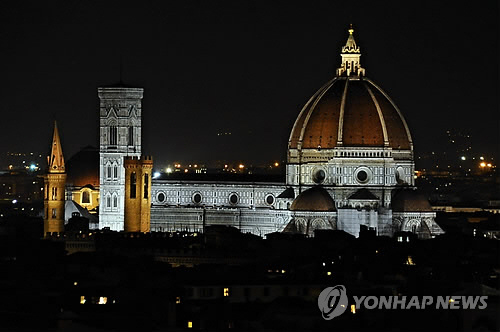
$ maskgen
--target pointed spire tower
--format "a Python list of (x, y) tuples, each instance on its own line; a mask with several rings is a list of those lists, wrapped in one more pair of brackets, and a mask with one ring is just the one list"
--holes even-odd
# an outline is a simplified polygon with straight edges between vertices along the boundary
[(47, 157), (48, 159), (49, 173), (65, 173), (65, 164), (59, 135), (56, 121), (54, 121), (54, 130), (51, 150), (51, 154)]
[(66, 181), (65, 164), (59, 135), (56, 122), (54, 122), (54, 130), (51, 149), (51, 154), (47, 157), (48, 165), (48, 171), (44, 178), (44, 237), (54, 233), (60, 233), (64, 231), (64, 223), (65, 217), (64, 213), (65, 201), (65, 187)]
[(354, 30), (351, 23), (349, 30), (349, 35), (346, 44), (342, 48), (342, 54), (341, 52), (342, 62), (341, 67), (337, 69), (337, 76), (359, 76), (357, 77), (365, 76), (365, 69), (361, 67), (360, 63), (360, 59), (361, 55), (359, 45), (358, 47), (356, 43), (353, 34)]

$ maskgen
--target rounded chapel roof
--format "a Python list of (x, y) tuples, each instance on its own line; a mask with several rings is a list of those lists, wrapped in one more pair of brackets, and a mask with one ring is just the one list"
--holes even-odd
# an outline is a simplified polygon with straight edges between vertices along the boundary
[(66, 182), (70, 185), (77, 187), (81, 187), (89, 185), (95, 188), (99, 187), (99, 151), (95, 148), (88, 146), (79, 151), (68, 160), (66, 164), (67, 179)]
[(391, 203), (393, 212), (433, 212), (432, 208), (427, 198), (420, 192), (416, 190), (408, 189), (401, 189), (394, 192), (393, 197)]
[(315, 186), (311, 188), (304, 191), (297, 196), (290, 207), (290, 211), (318, 211), (323, 212), (332, 211), (336, 211), (335, 203), (330, 194), (323, 187), (319, 186)]

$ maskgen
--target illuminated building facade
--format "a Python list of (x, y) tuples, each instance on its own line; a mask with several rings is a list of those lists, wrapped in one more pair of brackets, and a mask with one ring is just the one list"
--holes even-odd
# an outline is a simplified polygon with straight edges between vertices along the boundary
[(153, 185), (152, 229), (161, 230), (185, 229), (200, 230), (202, 225), (218, 223), (238, 227), (242, 230), (260, 235), (275, 231), (281, 231), (313, 235), (315, 229), (340, 229), (358, 237), (362, 225), (375, 230), (377, 234), (390, 236), (397, 231), (413, 231), (421, 237), (431, 237), (443, 232), (434, 221), (435, 215), (425, 197), (415, 191), (414, 177), (413, 144), (409, 129), (401, 112), (385, 92), (372, 81), (365, 77), (365, 70), (360, 63), (361, 52), (355, 41), (351, 27), (346, 45), (341, 50), (342, 63), (335, 76), (314, 94), (301, 111), (293, 127), (289, 138), (286, 183), (267, 184), (207, 183), (183, 182), (163, 180), (155, 181)]
[(124, 217), (125, 177), (124, 158), (127, 156), (140, 157), (141, 153), (141, 101), (143, 97), (143, 88), (118, 87), (106, 87), (97, 89), (100, 102), (100, 144), (99, 177), (99, 194), (100, 198), (99, 211), (99, 229), (107, 228), (121, 232), (124, 228)]
[[(414, 193), (396, 196), (398, 191), (414, 189), (414, 177), (413, 144), (410, 132), (402, 113), (386, 93), (371, 80), (365, 77), (365, 70), (360, 63), (360, 47), (356, 44), (351, 27), (346, 45), (342, 49), (342, 62), (336, 76), (319, 89), (310, 99), (303, 108), (294, 124), (289, 140), (288, 149), (287, 184), (301, 193), (296, 200), (301, 202), (299, 209), (292, 205), (293, 219), (289, 229), (308, 229), (309, 234), (316, 228), (338, 228), (357, 236), (362, 225), (375, 229), (379, 235), (391, 235), (396, 230), (418, 229), (429, 235), (440, 231), (433, 221), (434, 214), (428, 204), (419, 204), (418, 215), (409, 219), (393, 216), (393, 199), (423, 199)], [(303, 215), (316, 210), (331, 213), (330, 217), (317, 217)], [(333, 199), (319, 207), (313, 205), (327, 194)], [(301, 196), (307, 192), (310, 208)], [(316, 186), (315, 194), (311, 195), (307, 190)], [(395, 204), (406, 208), (411, 205)], [(420, 214), (425, 212), (425, 218)]]
[[(341, 54), (342, 62), (334, 77), (318, 90), (309, 100), (298, 115), (289, 137), (286, 183), (268, 183), (221, 181), (189, 181), (162, 179), (151, 179), (149, 203), (134, 212), (142, 214), (150, 211), (150, 228), (135, 225), (130, 230), (143, 232), (154, 231), (202, 231), (208, 225), (229, 225), (261, 236), (272, 232), (281, 231), (311, 235), (318, 229), (343, 230), (358, 237), (362, 226), (375, 230), (377, 234), (390, 236), (399, 231), (411, 231), (425, 239), (443, 232), (434, 221), (435, 215), (427, 199), (415, 190), (413, 143), (409, 129), (400, 110), (384, 91), (366, 76), (360, 62), (361, 53), (351, 30)], [(100, 107), (99, 189), (99, 227), (119, 231), (124, 230), (125, 212), (126, 182), (124, 160), (128, 157), (138, 158), (141, 153), (141, 103), (143, 88), (108, 87), (99, 89)], [(136, 203), (127, 201), (130, 207)]]
[(127, 232), (141, 232), (143, 233), (150, 232), (151, 195), (151, 185), (153, 161), (150, 156), (139, 157), (139, 158), (127, 156), (124, 160), (125, 174), (125, 199), (124, 230)]

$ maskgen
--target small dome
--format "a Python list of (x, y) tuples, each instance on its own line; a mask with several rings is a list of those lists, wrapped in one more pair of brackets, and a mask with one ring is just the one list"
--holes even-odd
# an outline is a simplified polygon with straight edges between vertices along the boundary
[(432, 208), (427, 198), (421, 193), (415, 190), (407, 189), (403, 189), (395, 192), (392, 199), (392, 208), (393, 212), (433, 212)]
[(336, 211), (335, 203), (331, 196), (325, 189), (320, 186), (315, 186), (311, 188), (306, 190), (297, 196), (293, 202), (290, 208), (291, 211), (322, 211), (320, 212)]
[(81, 187), (89, 185), (95, 188), (99, 187), (99, 151), (95, 148), (89, 146), (84, 148), (71, 157), (66, 163), (67, 181), (68, 184), (76, 187)]

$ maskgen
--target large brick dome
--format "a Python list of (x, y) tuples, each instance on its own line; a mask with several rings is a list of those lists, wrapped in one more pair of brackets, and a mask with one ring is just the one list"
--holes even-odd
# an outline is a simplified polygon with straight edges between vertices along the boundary
[(401, 149), (410, 150), (412, 146), (411, 136), (403, 116), (387, 94), (369, 79), (362, 77), (340, 77), (334, 78), (318, 90), (305, 105), (296, 120), (289, 139), (289, 148), (296, 149), (330, 149), (340, 146), (365, 147), (390, 147), (394, 149)]
[(296, 120), (289, 138), (289, 149), (332, 149), (338, 147), (374, 148), (378, 147), (402, 150), (412, 150), (412, 139), (407, 125), (403, 116), (395, 104), (382, 89), (369, 79), (365, 77), (365, 69), (360, 66), (360, 50), (353, 37), (353, 31), (351, 27), (348, 40), (341, 53), (342, 60), (341, 67), (337, 69), (337, 75), (318, 90), (304, 106)]

